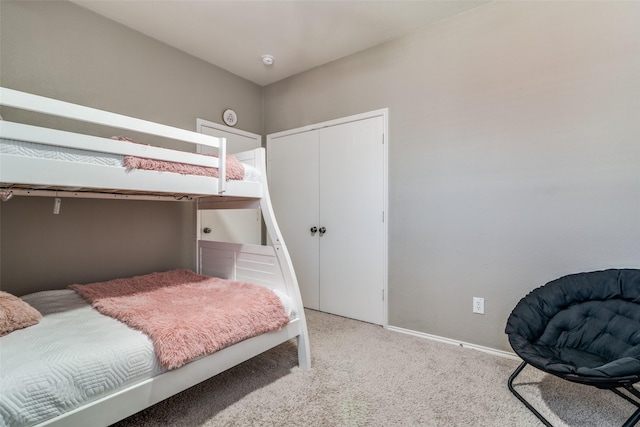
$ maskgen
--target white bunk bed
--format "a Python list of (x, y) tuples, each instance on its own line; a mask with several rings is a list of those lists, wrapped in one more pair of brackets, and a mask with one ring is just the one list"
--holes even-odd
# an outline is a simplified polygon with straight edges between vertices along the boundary
[[(0, 104), (7, 106), (181, 141), (185, 143), (207, 145), (218, 149), (218, 158), (203, 155), (132, 143), (0, 120), (0, 198), (9, 204), (12, 196), (38, 196), (149, 200), (169, 200), (196, 202), (199, 209), (260, 208), (271, 244), (267, 246), (204, 241), (196, 241), (196, 273), (251, 283), (273, 289), (288, 298), (293, 313), (289, 322), (282, 329), (253, 337), (194, 360), (182, 366), (133, 383), (64, 412), (38, 421), (37, 426), (106, 426), (133, 414), (293, 338), (297, 339), (300, 369), (310, 369), (310, 355), (307, 328), (300, 293), (289, 255), (274, 217), (268, 190), (264, 149), (260, 148), (236, 155), (237, 159), (257, 169), (260, 179), (252, 181), (226, 180), (226, 151), (225, 140), (197, 133), (0, 87)], [(176, 173), (126, 169), (120, 165), (93, 164), (64, 156), (34, 157), (10, 150), (16, 143), (50, 151), (52, 147), (88, 155), (87, 151), (114, 158), (126, 155), (218, 168), (218, 178), (184, 175)], [(2, 366), (0, 360), (0, 381), (2, 381)], [(0, 385), (0, 400), (3, 393)]]

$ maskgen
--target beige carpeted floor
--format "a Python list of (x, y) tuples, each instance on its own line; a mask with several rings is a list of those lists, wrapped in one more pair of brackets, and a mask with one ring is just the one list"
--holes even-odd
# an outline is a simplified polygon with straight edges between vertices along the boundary
[[(120, 427), (143, 426), (408, 426), (539, 426), (543, 425), (507, 390), (506, 381), (519, 362), (470, 349), (385, 330), (380, 327), (315, 311), (307, 311), (312, 355), (312, 370), (304, 372), (297, 368), (297, 353), (295, 342), (286, 343), (226, 372), (116, 424)], [(517, 380), (518, 388), (555, 426), (620, 426), (635, 410), (634, 406), (609, 392), (567, 382), (539, 372), (532, 368), (526, 368)]]

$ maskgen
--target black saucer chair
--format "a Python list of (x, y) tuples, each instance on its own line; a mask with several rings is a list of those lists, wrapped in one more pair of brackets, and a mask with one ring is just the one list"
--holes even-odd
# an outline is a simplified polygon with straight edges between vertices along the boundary
[(633, 384), (640, 381), (640, 269), (612, 269), (608, 270), (569, 275), (553, 281), (532, 291), (518, 303), (507, 320), (506, 332), (514, 352), (524, 360), (508, 379), (508, 387), (513, 394), (547, 426), (552, 426), (541, 414), (514, 389), (513, 382), (517, 375), (528, 365), (570, 381), (609, 390), (639, 407), (623, 425), (627, 427), (635, 425), (640, 419), (640, 392)]

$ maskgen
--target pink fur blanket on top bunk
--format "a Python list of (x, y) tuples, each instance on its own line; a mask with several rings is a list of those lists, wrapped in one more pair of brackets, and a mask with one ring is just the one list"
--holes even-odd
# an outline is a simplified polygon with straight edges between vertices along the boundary
[[(124, 166), (128, 169), (140, 169), (179, 173), (185, 175), (192, 175), (205, 176), (219, 178), (218, 168), (201, 166), (175, 162), (144, 158), (128, 155), (124, 157)], [(233, 155), (226, 155), (226, 180), (244, 180), (245, 170), (243, 164)], [(127, 137), (119, 136), (115, 136), (111, 139), (139, 144), (141, 144)], [(215, 154), (211, 156), (217, 157)]]
[(209, 354), (245, 339), (282, 328), (290, 321), (278, 296), (269, 289), (256, 285), (199, 275), (187, 270), (174, 270), (165, 272), (83, 285), (69, 285), (101, 313), (121, 321), (131, 327), (146, 333), (152, 340), (161, 365), (168, 369), (176, 368), (199, 356)]

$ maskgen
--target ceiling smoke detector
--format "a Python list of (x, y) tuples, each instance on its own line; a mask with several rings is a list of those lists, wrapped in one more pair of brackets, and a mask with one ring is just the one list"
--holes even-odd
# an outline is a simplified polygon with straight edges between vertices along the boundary
[(261, 59), (262, 59), (263, 64), (268, 66), (273, 65), (274, 61), (274, 57), (271, 55), (262, 55)]

